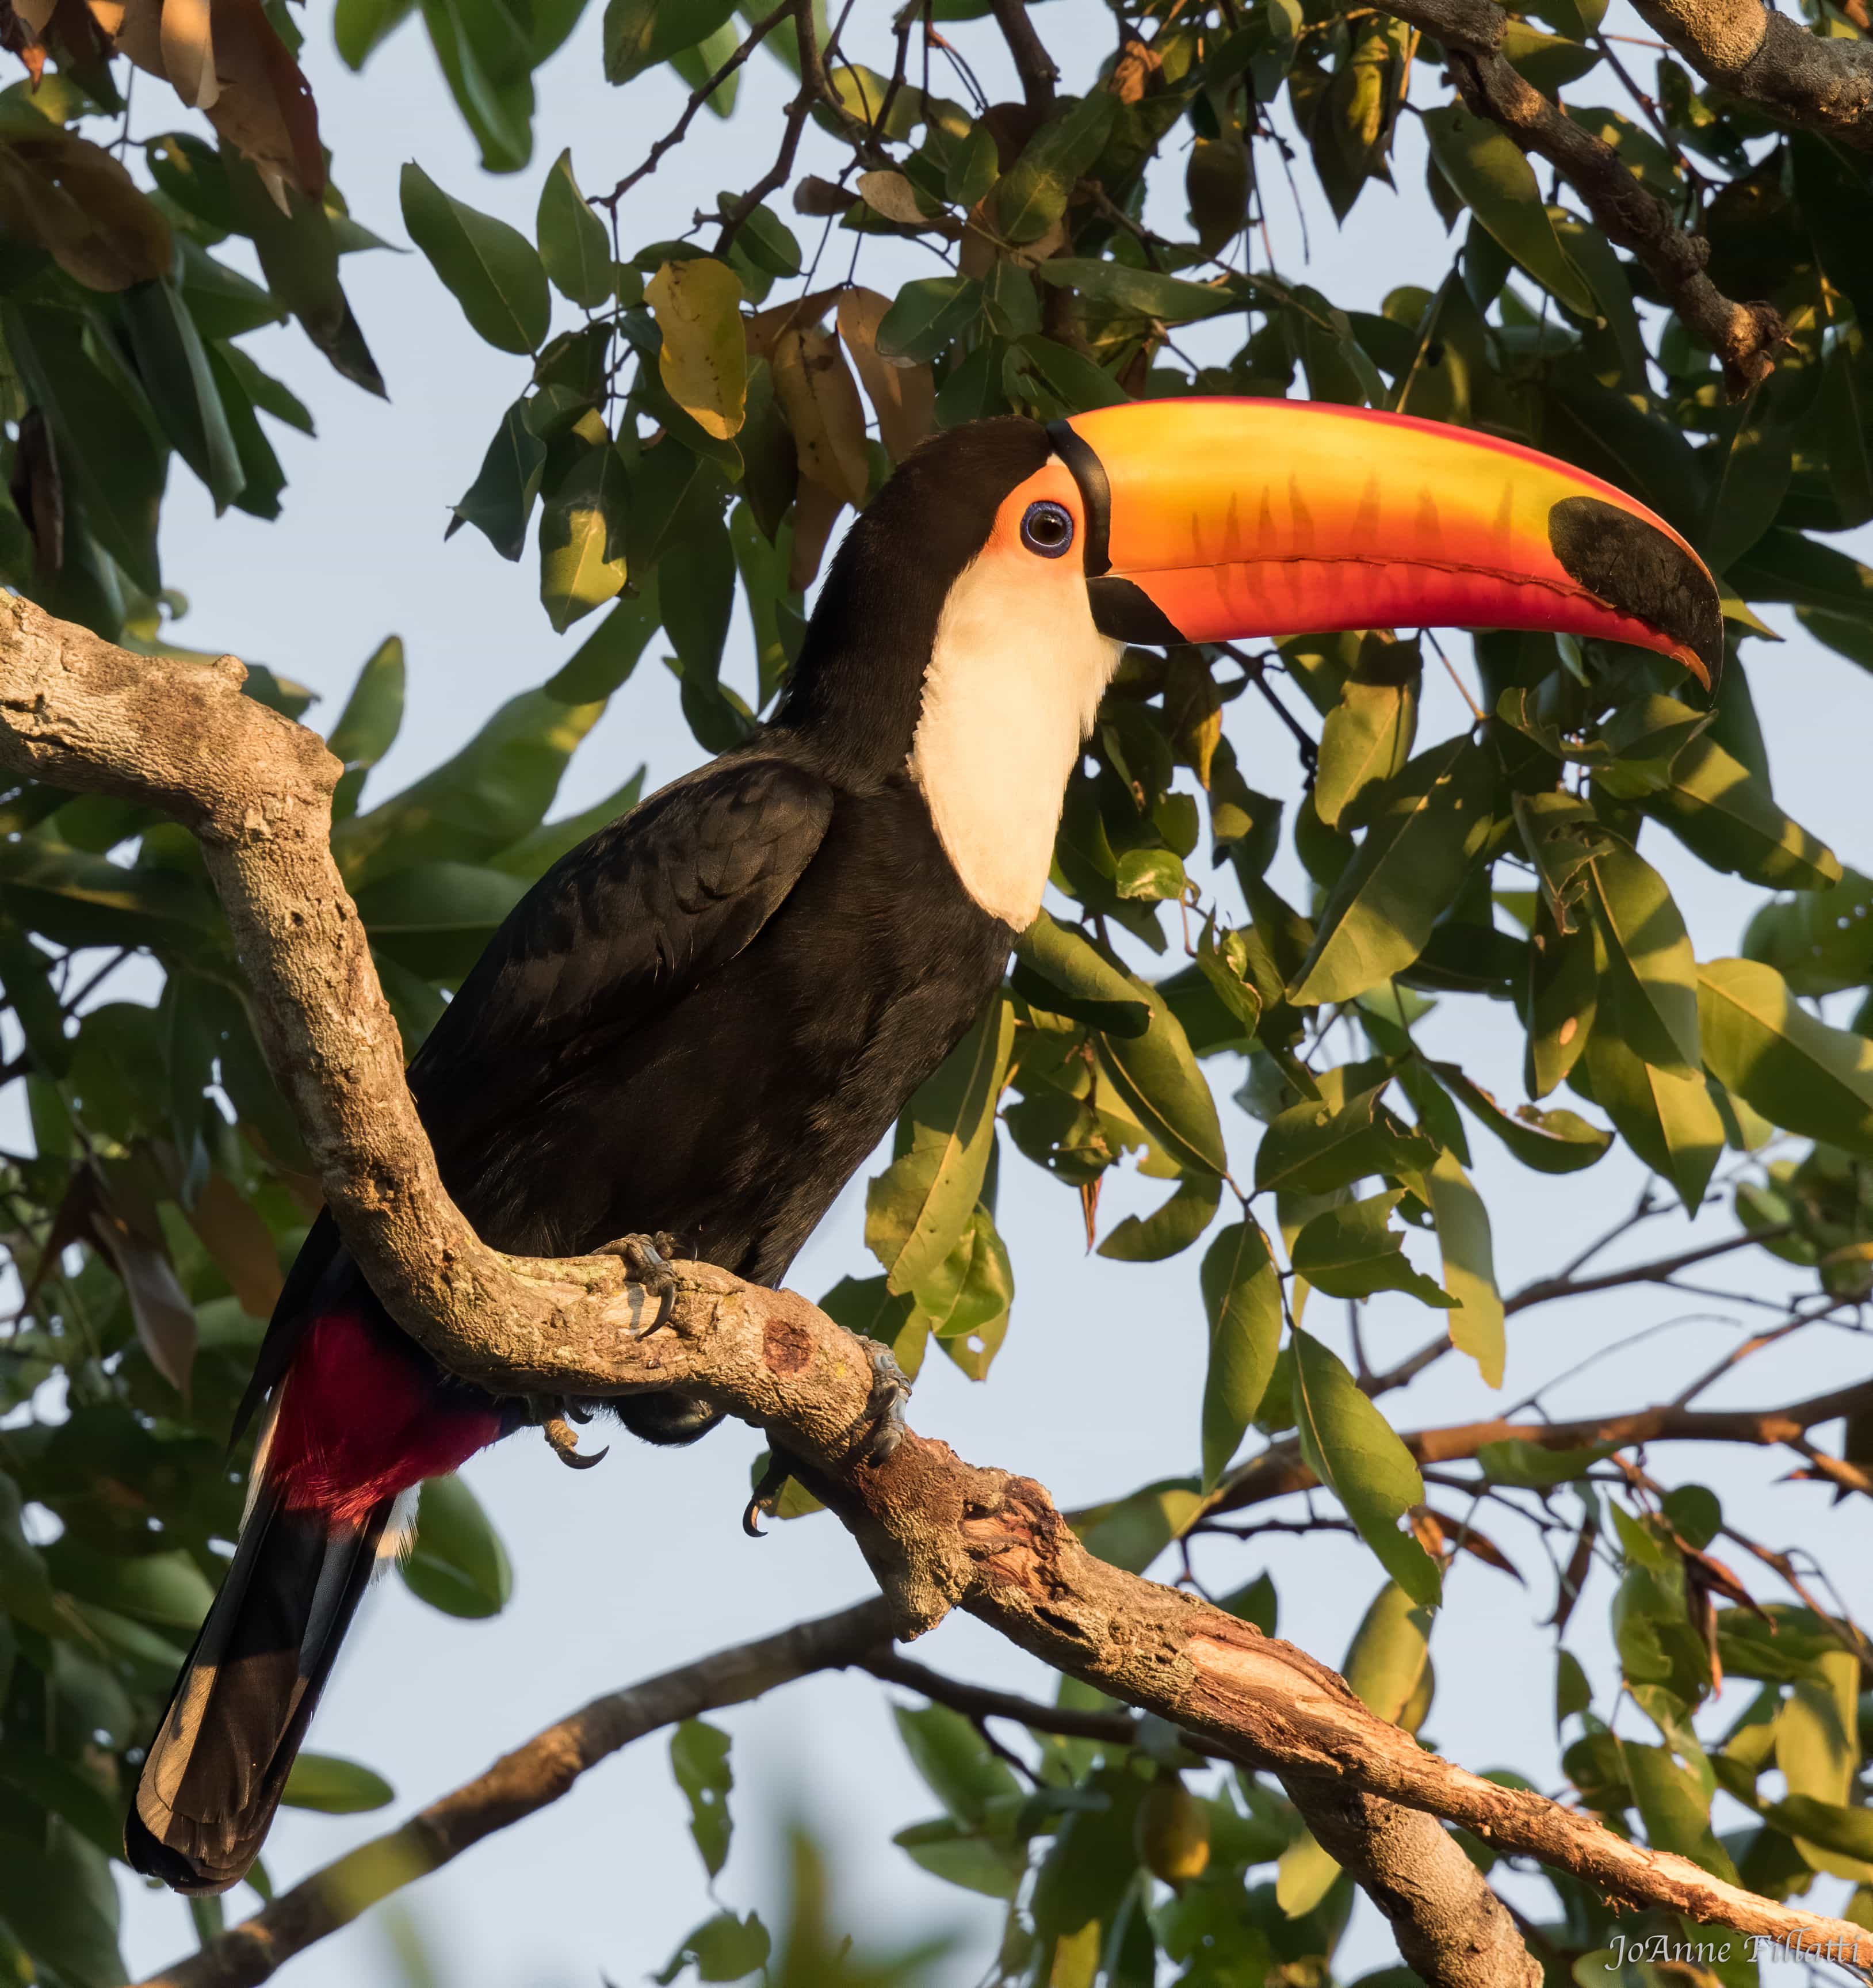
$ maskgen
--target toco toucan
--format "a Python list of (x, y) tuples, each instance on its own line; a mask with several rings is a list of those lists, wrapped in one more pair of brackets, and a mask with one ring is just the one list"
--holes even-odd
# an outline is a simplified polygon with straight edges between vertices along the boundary
[[(1618, 489), (1521, 446), (1406, 418), (1275, 400), (1186, 399), (1111, 407), (1057, 421), (993, 418), (935, 436), (908, 457), (852, 526), (835, 556), (777, 711), (749, 741), (670, 784), (555, 864), (508, 916), (410, 1065), (409, 1081), (449, 1192), (484, 1239), (501, 1250), (548, 1256), (588, 1252), (634, 1232), (669, 1231), (684, 1254), (774, 1285), (840, 1191), (984, 1007), (1043, 897), (1065, 792), (1123, 647), (1370, 627), (1446, 625), (1572, 631), (1659, 651), (1711, 685), (1723, 646), (1716, 589), (1682, 538)], [(267, 1402), (238, 1546), (144, 1762), (127, 1834), (130, 1861), (183, 1892), (218, 1893), (249, 1869), (372, 1567), (399, 1537), (413, 1489), (520, 1425), (524, 1408), (454, 1380), (393, 1325), (323, 1217), (310, 1232), (272, 1317), (249, 1396)], [(626, 1422), (652, 1439), (688, 1440), (717, 1412), (680, 1396), (648, 1395), (616, 1405)]]

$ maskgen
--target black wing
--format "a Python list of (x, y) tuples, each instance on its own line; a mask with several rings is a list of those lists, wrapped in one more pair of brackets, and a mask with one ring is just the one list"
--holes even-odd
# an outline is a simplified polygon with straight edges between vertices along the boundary
[[(542, 877), (506, 918), (410, 1065), (408, 1080), (445, 1175), (466, 1171), (500, 1141), (503, 1125), (533, 1110), (559, 1085), (736, 956), (781, 906), (818, 849), (833, 811), (833, 789), (819, 776), (783, 758), (754, 756), (719, 760), (661, 791), (572, 850)], [(237, 1434), (259, 1398), (283, 1374), (300, 1329), (350, 1271), (329, 1213), (321, 1212), (285, 1282), (236, 1423)]]
[(718, 761), (656, 795), (569, 854), (538, 881), (505, 921), (413, 1060), (408, 1076), (425, 1121), (440, 1150), (458, 1105), (495, 1106), (504, 1077), (536, 1095), (552, 1071), (640, 1026), (747, 947), (787, 897), (818, 848), (832, 813), (833, 789), (818, 776), (779, 757), (753, 756)]

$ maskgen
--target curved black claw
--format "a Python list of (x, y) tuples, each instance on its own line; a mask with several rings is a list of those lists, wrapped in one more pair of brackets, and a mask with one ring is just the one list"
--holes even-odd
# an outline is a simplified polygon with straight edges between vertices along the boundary
[(629, 1336), (635, 1340), (649, 1336), (670, 1324), (678, 1287), (670, 1265), (678, 1252), (676, 1239), (666, 1231), (651, 1235), (631, 1234), (605, 1245), (593, 1253), (616, 1255), (623, 1263), (631, 1280), (660, 1300), (654, 1318), (634, 1328)]
[(761, 1516), (773, 1517), (778, 1498), (790, 1477), (791, 1466), (783, 1452), (771, 1450), (766, 1466), (743, 1513), (741, 1522), (744, 1532), (751, 1538), (764, 1538), (766, 1535), (758, 1522)]
[[(596, 1466), (609, 1453), (609, 1445), (592, 1454), (579, 1451), (577, 1435), (568, 1421), (562, 1415), (555, 1415), (545, 1418), (541, 1425), (545, 1439), (561, 1462), (572, 1469), (583, 1470)], [(590, 1420), (589, 1415), (579, 1416), (580, 1420)]]
[(911, 1396), (912, 1384), (897, 1363), (889, 1347), (879, 1344), (869, 1349), (873, 1376), (870, 1403), (854, 1445), (865, 1462), (875, 1466), (886, 1462), (906, 1434), (906, 1407)]

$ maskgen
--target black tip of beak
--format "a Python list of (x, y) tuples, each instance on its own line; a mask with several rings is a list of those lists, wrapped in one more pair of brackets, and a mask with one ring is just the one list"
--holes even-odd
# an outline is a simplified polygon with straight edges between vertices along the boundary
[(1554, 503), (1549, 516), (1549, 544), (1562, 566), (1577, 582), (1619, 611), (1657, 628), (1691, 651), (1702, 661), (1713, 692), (1721, 670), (1724, 647), (1721, 607), (1709, 575), (1680, 545), (1642, 519), (1596, 498), (1576, 495)]

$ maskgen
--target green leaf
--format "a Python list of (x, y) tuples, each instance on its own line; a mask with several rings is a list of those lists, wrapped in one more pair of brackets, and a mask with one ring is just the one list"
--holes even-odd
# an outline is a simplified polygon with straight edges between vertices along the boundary
[[(1684, 1077), (1700, 1067), (1696, 963), (1682, 920), (1662, 877), (1627, 845), (1610, 842), (1590, 859), (1588, 867), (1596, 928), (1602, 943), (1602, 1009), (1609, 992), (1618, 1013), (1618, 1033), (1635, 1053), (1659, 1069)], [(1605, 1013), (1598, 1026), (1605, 1032)]]
[(510, 406), (488, 448), (474, 482), (455, 505), (444, 536), (451, 537), (465, 523), (476, 526), (503, 558), (517, 563), (524, 549), (527, 530), (547, 460), (548, 448), (528, 424), (526, 402), (519, 400)]
[(758, 1913), (750, 1912), (745, 1920), (737, 1919), (732, 1912), (724, 1912), (695, 1928), (681, 1942), (664, 1968), (652, 1977), (662, 1988), (668, 1988), (687, 1966), (694, 1966), (699, 1982), (719, 1983), (739, 1981), (765, 1967), (771, 1951), (771, 1940)]
[(355, 889), (365, 881), (420, 863), (445, 860), (473, 863), (497, 854), (539, 824), (551, 806), (568, 760), (605, 708), (601, 702), (571, 706), (542, 691), (528, 691), (500, 707), (463, 749), (400, 793), (334, 830), (333, 849), (347, 882)]
[(1287, 989), (1287, 998), (1299, 1006), (1348, 999), (1410, 965), (1423, 950), (1438, 915), (1449, 904), (1488, 832), (1495, 790), (1494, 759), (1485, 749), (1461, 735), (1421, 754), (1383, 789), (1371, 809), (1371, 825), (1322, 909), (1314, 944)]
[(1622, 1744), (1622, 1758), (1651, 1844), (1658, 1849), (1689, 1858), (1730, 1885), (1740, 1883), (1735, 1865), (1711, 1829), (1709, 1797), (1695, 1774), (1679, 1763), (1669, 1747), (1644, 1745), (1628, 1740)]
[(1505, 1111), (1492, 1094), (1474, 1083), (1458, 1066), (1439, 1062), (1431, 1066), (1439, 1077), (1503, 1143), (1521, 1163), (1543, 1173), (1566, 1175), (1594, 1165), (1611, 1147), (1611, 1134), (1564, 1107), (1544, 1111), (1524, 1104), (1512, 1114)]
[(1115, 311), (1172, 324), (1188, 323), (1246, 308), (1244, 297), (1230, 289), (1214, 288), (1119, 262), (1079, 257), (1054, 257), (1040, 264), (1035, 272), (1044, 282), (1075, 290), (1088, 302), (1107, 306)]
[(637, 584), (636, 591), (619, 600), (574, 654), (542, 688), (545, 697), (573, 706), (601, 703), (629, 678), (650, 639), (660, 625), (660, 609), (655, 572)]
[(322, 205), (288, 188), (283, 210), (250, 162), (237, 151), (228, 148), (220, 154), (242, 232), (251, 238), (271, 296), (298, 320), (307, 336), (342, 375), (380, 397), (384, 392), (383, 382), (349, 305), (339, 276), (338, 247), (331, 218)]
[(928, 363), (977, 320), (983, 305), (982, 285), (972, 278), (960, 276), (915, 279), (900, 286), (893, 303), (879, 323), (875, 340), (878, 353), (886, 360), (907, 363)]
[(618, 594), (627, 574), (624, 550), (629, 495), (623, 458), (609, 440), (588, 448), (543, 503), (539, 530), (541, 599), (555, 632), (561, 632)]
[(1204, 1489), (1213, 1489), (1235, 1454), (1264, 1398), (1277, 1356), (1283, 1322), (1280, 1283), (1265, 1236), (1253, 1219), (1246, 1219), (1220, 1231), (1206, 1253), (1199, 1276), (1210, 1327), (1210, 1347), (1201, 1414)]
[(1278, 1859), (1274, 1888), (1276, 1903), (1288, 1921), (1304, 1919), (1319, 1908), (1341, 1875), (1341, 1868), (1304, 1827)]
[(1372, 783), (1387, 783), (1404, 770), (1416, 734), (1418, 690), (1415, 672), (1399, 681), (1372, 681), (1355, 674), (1341, 685), (1339, 701), (1327, 715), (1321, 739), (1314, 801), (1320, 820), (1329, 828), (1341, 827), (1342, 817)]
[(1556, 235), (1528, 159), (1503, 128), (1453, 103), (1435, 107), (1422, 113), (1433, 158), (1445, 178), (1495, 240), (1523, 269), (1567, 306), (1591, 320), (1598, 316), (1595, 298)]
[(712, 509), (689, 524), (659, 563), (660, 597), (665, 630), (683, 665), (685, 681), (717, 681), (734, 605), (737, 566), (728, 527)]
[(515, 353), (532, 353), (542, 343), (549, 326), (551, 306), (546, 276), (538, 254), (525, 237), (510, 225), (448, 196), (413, 161), (403, 167), (399, 190), (404, 225), (481, 338), (498, 350)]
[(1281, 1113), (1267, 1128), (1257, 1152), (1256, 1188), (1307, 1195), (1326, 1194), (1376, 1175), (1421, 1172), (1434, 1165), (1438, 1149), (1432, 1141), (1406, 1128), (1379, 1103), (1385, 1086), (1382, 1083), (1355, 1095), (1338, 1107), (1325, 1098), (1304, 1101)]
[(552, 285), (572, 303), (593, 309), (610, 301), (613, 289), (613, 259), (607, 229), (582, 195), (573, 173), (569, 147), (562, 151), (545, 179), (538, 208), (535, 227), (541, 262)]
[(1419, 1606), (1435, 1608), (1441, 1596), (1441, 1577), (1436, 1564), (1410, 1534), (1398, 1530), (1401, 1517), (1423, 1499), (1422, 1481), (1409, 1452), (1336, 1354), (1311, 1335), (1297, 1329), (1293, 1336), (1295, 1352), (1294, 1388), (1298, 1432), (1304, 1459), (1323, 1485), (1338, 1497), (1362, 1537), (1399, 1586)]
[(464, 1619), (483, 1619), (504, 1609), (513, 1591), (511, 1566), (500, 1538), (474, 1494), (457, 1475), (428, 1479), (420, 1492), (416, 1539), (412, 1550), (398, 1564), (404, 1583), (417, 1597), (444, 1613)]
[(416, 9), (417, 0), (336, 0), (332, 21), (334, 41), (340, 58), (353, 73), (361, 71), (371, 53)]
[(1677, 1191), (1689, 1214), (1696, 1215), (1725, 1143), (1723, 1122), (1701, 1072), (1686, 1074), (1649, 1063), (1615, 1031), (1603, 1008), (1588, 1043), (1585, 1067), (1595, 1099), (1635, 1154)]
[(1617, 1449), (1617, 1444), (1604, 1444), (1567, 1449), (1550, 1449), (1524, 1439), (1515, 1438), (1480, 1444), (1477, 1454), (1480, 1466), (1490, 1482), (1530, 1489), (1547, 1489), (1581, 1479)]
[(1506, 1352), (1503, 1307), (1495, 1277), (1490, 1222), (1485, 1203), (1453, 1154), (1442, 1151), (1429, 1175), (1432, 1212), (1436, 1224), (1442, 1256), (1443, 1289), (1458, 1306), (1448, 1322), (1452, 1343), (1458, 1350), (1475, 1360), (1483, 1381), (1493, 1388), (1502, 1385)]
[(165, 455), (151, 440), (131, 402), (85, 352), (82, 320), (62, 312), (22, 309), (10, 301), (0, 304), (0, 336), (32, 399), (45, 413), (52, 428), (62, 471), (83, 496), (86, 524), (100, 543), (137, 587), (152, 596), (161, 592), (155, 532), (166, 469)]
[(1011, 1003), (994, 1002), (937, 1072), (913, 1097), (903, 1116), (910, 1135), (909, 1148), (867, 1187), (866, 1242), (883, 1266), (893, 1293), (920, 1292), (926, 1287), (963, 1236), (980, 1195), (994, 1142), (997, 1103), (1007, 1072), (1015, 1029)]
[(1098, 1558), (1133, 1574), (1142, 1573), (1171, 1541), (1180, 1537), (1202, 1513), (1203, 1502), (1196, 1479), (1168, 1479), (1148, 1485), (1125, 1497), (1071, 1514), (1070, 1521), (1088, 1550)]
[(1689, 743), (1671, 762), (1669, 789), (1650, 798), (1648, 810), (1710, 867), (1771, 888), (1802, 891), (1824, 889), (1841, 881), (1842, 867), (1832, 852), (1780, 810), (1764, 781), (1757, 778), (1706, 734)]
[[(535, 100), (531, 72), (534, 48), (527, 22), (507, 0), (419, 0), (436, 59), (461, 114), (481, 147), (482, 167), (491, 172), (517, 172), (531, 160)], [(559, 9), (542, 5), (535, 19), (535, 32)]]
[(642, 796), (647, 769), (642, 764), (623, 785), (591, 807), (562, 819), (541, 824), (493, 858), (489, 866), (531, 883), (559, 860), (602, 828), (630, 812)]
[(1352, 1641), (1341, 1670), (1348, 1684), (1365, 1707), (1388, 1723), (1397, 1724), (1417, 1696), (1429, 1663), (1429, 1614), (1395, 1583), (1389, 1582), (1371, 1603)]
[(1022, 961), (1079, 1000), (1128, 1004), (1142, 998), (1149, 1012), (1146, 1030), (1140, 1035), (1099, 1034), (1097, 1044), (1101, 1066), (1125, 1107), (1152, 1139), (1179, 1165), (1210, 1175), (1225, 1175), (1228, 1167), (1214, 1101), (1186, 1036), (1160, 990), (1113, 965), (1086, 940), (1060, 927), (1042, 912), (1017, 942)]
[(22, 1524), (22, 1499), (14, 1478), (0, 1471), (0, 1610), (29, 1627), (47, 1634), (55, 1633), (54, 1601), (50, 1577), (41, 1553), (28, 1541)]
[(1873, 883), (1855, 871), (1846, 870), (1841, 882), (1830, 889), (1763, 905), (1752, 918), (1743, 938), (1745, 955), (1773, 967), (1784, 976), (1791, 992), (1806, 997), (1823, 995), (1865, 984), (1873, 975)]
[(109, 1860), (63, 1821), (50, 1817), (30, 1839), (9, 1829), (0, 1833), (0, 1923), (39, 1966), (38, 1980), (52, 1975), (62, 1988), (116, 1988), (128, 1975), (117, 1948), (118, 1902)]
[(1098, 1254), (1109, 1259), (1131, 1262), (1156, 1262), (1169, 1258), (1197, 1241), (1208, 1228), (1220, 1208), (1223, 1184), (1219, 1178), (1192, 1170), (1186, 1173), (1172, 1195), (1148, 1216), (1128, 1215), (1120, 1221), (1099, 1244)]
[(1074, 188), (1102, 150), (1119, 106), (1110, 91), (1100, 88), (1085, 98), (1067, 106), (1033, 135), (996, 187), (994, 211), (1003, 238), (1019, 244), (1036, 240), (1062, 217)]
[[(691, 48), (680, 50), (669, 58), (670, 66), (692, 91), (700, 90), (737, 49), (740, 39), (731, 20)], [(716, 117), (725, 119), (733, 113), (742, 76), (739, 69), (734, 71), (704, 100), (705, 107)]]
[(1435, 1309), (1453, 1310), (1459, 1303), (1411, 1266), (1402, 1253), (1402, 1234), (1390, 1227), (1390, 1216), (1406, 1192), (1399, 1188), (1347, 1205), (1328, 1209), (1310, 1219), (1299, 1232), (1290, 1255), (1294, 1270), (1315, 1287), (1332, 1296), (1348, 1299), (1367, 1298), (1382, 1290), (1399, 1290)]
[(1710, 962), (1699, 970), (1699, 997), (1705, 1060), (1718, 1079), (1779, 1128), (1836, 1146), (1864, 1158), (1873, 1158), (1873, 1043), (1858, 1033), (1828, 1026), (1800, 1007), (1775, 969), (1753, 961), (1724, 958)]
[(1007, 1765), (990, 1751), (980, 1730), (967, 1718), (945, 1706), (930, 1704), (918, 1707), (893, 1706), (893, 1719), (912, 1763), (953, 1821), (964, 1827), (978, 1827), (988, 1818), (991, 1804), (1019, 1798), (1022, 1787)]
[(363, 1765), (339, 1756), (302, 1751), (293, 1762), (282, 1799), (284, 1806), (336, 1814), (367, 1812), (386, 1807), (395, 1800), (394, 1789), (382, 1777)]
[(707, 39), (727, 22), (734, 11), (732, 0), (608, 0), (603, 21), (603, 67), (606, 80), (616, 85), (626, 83), (643, 71)]
[(133, 285), (123, 293), (120, 306), (129, 332), (131, 353), (146, 394), (170, 441), (209, 491), (218, 512), (241, 494), (248, 480), (201, 334), (176, 286), (167, 279)]
[(1008, 1836), (967, 1827), (946, 1817), (913, 1825), (896, 1833), (891, 1839), (922, 1869), (945, 1882), (991, 1897), (1011, 1901), (1018, 1891), (1027, 1868), (1026, 1848)]
[(733, 1830), (727, 1798), (734, 1787), (730, 1735), (697, 1718), (680, 1722), (672, 1732), (670, 1750), (673, 1775), (689, 1804), (690, 1832), (711, 1881), (719, 1875), (725, 1863)]

